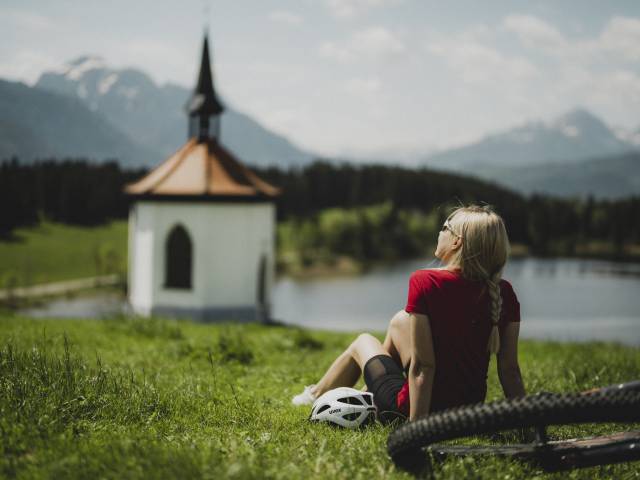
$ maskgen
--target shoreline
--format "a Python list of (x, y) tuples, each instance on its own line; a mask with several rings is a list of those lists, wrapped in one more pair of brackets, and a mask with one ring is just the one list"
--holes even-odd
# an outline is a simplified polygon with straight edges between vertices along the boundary
[[(287, 267), (287, 263), (279, 261), (276, 271), (276, 279), (290, 277), (296, 279), (314, 279), (332, 277), (348, 277), (360, 275), (374, 268), (399, 262), (429, 258), (429, 252), (434, 249), (427, 249), (424, 256), (405, 258), (394, 258), (373, 260), (365, 262), (346, 256), (338, 256), (329, 261), (318, 261), (305, 266), (297, 264)], [(640, 265), (640, 247), (632, 248), (632, 253), (614, 254), (602, 251), (581, 252), (572, 255), (568, 254), (541, 254), (531, 253), (530, 248), (522, 244), (514, 244), (511, 248), (510, 258), (515, 259), (568, 260), (597, 260), (615, 263), (630, 263)]]
[[(413, 260), (435, 260), (435, 257), (430, 257), (426, 253), (425, 256), (406, 258), (395, 258), (374, 260), (363, 262), (349, 256), (339, 256), (331, 261), (322, 261), (314, 262), (307, 266), (294, 265), (289, 267), (282, 263), (278, 262), (275, 275), (277, 281), (288, 277), (296, 280), (329, 278), (334, 277), (353, 277), (362, 275), (373, 269), (390, 265), (400, 262), (409, 262)], [(94, 286), (82, 285), (75, 289), (66, 288), (58, 292), (49, 291), (48, 287), (95, 279), (81, 279), (26, 286), (0, 290), (0, 306), (11, 309), (16, 303), (18, 308), (66, 297), (68, 298), (100, 291), (126, 291), (126, 285), (121, 282), (122, 275), (110, 275), (107, 277), (118, 277), (118, 282), (109, 282), (103, 285), (98, 281)], [(531, 254), (525, 245), (513, 245), (510, 258), (515, 259), (565, 260), (597, 260), (614, 263), (627, 263), (640, 265), (640, 255), (609, 256), (605, 254), (575, 255), (551, 255)], [(632, 272), (620, 271), (621, 274), (635, 274)], [(28, 294), (32, 291), (41, 293)]]

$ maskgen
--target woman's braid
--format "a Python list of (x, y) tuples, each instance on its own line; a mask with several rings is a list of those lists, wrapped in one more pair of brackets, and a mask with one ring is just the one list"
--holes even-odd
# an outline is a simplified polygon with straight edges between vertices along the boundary
[(499, 285), (500, 279), (500, 272), (487, 279), (488, 291), (490, 298), (490, 316), (492, 327), (489, 339), (488, 346), (488, 352), (498, 354), (500, 347), (500, 339), (498, 325), (500, 319), (502, 304), (502, 299)]

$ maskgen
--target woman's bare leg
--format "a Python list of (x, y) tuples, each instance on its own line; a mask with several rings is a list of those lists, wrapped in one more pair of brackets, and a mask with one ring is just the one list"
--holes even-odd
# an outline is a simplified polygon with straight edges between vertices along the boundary
[(379, 340), (373, 336), (365, 333), (358, 336), (351, 344), (333, 363), (322, 378), (311, 391), (316, 398), (329, 390), (339, 387), (353, 387), (358, 380), (367, 361), (374, 356), (382, 354), (388, 355), (388, 353), (383, 347)]
[(396, 363), (404, 368), (408, 366), (410, 361), (410, 342), (409, 319), (409, 314), (402, 309), (394, 315), (390, 321), (386, 337), (382, 346), (396, 362)]
[(350, 353), (350, 347), (338, 356), (321, 379), (310, 392), (317, 398), (325, 392), (334, 388), (341, 386), (353, 386), (357, 381), (360, 375), (360, 369)]
[(331, 389), (343, 386), (351, 387), (356, 384), (367, 361), (375, 355), (384, 354), (389, 355), (403, 368), (409, 365), (410, 357), (410, 347), (409, 314), (402, 310), (395, 314), (390, 321), (386, 337), (382, 345), (377, 338), (369, 334), (361, 334), (333, 363), (312, 391), (316, 397)]

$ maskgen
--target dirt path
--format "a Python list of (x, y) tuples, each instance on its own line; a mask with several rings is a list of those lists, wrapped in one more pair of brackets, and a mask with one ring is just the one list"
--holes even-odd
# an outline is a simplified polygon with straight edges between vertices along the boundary
[(112, 286), (117, 284), (119, 280), (118, 274), (109, 275), (52, 283), (37, 285), (29, 287), (19, 287), (11, 289), (0, 290), (0, 301), (12, 298), (25, 298), (52, 295), (59, 295), (81, 290), (105, 286)]

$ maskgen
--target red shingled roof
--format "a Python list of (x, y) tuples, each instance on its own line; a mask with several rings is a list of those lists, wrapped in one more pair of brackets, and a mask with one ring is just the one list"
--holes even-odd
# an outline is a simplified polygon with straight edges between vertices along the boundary
[(248, 198), (267, 200), (278, 195), (279, 190), (261, 179), (242, 164), (227, 150), (215, 140), (199, 142), (193, 137), (174, 154), (140, 180), (126, 187), (125, 192), (133, 196), (156, 197), (205, 197), (211, 199), (226, 197), (241, 200)]

